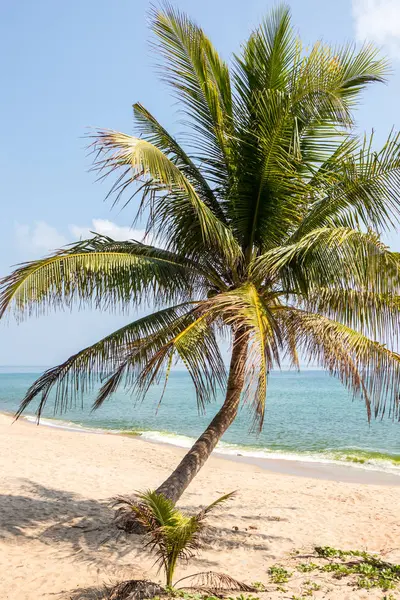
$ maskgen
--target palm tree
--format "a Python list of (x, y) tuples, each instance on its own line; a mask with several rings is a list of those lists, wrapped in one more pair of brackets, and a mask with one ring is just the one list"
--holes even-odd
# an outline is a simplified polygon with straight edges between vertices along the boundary
[[(45, 372), (29, 389), (18, 411), (19, 416), (37, 396), (39, 417), (52, 389), (56, 389), (55, 409), (64, 410), (101, 376), (103, 382), (93, 407), (97, 408), (122, 384), (139, 398), (170, 369), (176, 359), (182, 360), (193, 381), (200, 408), (214, 396), (218, 388), (226, 386), (225, 401), (213, 420), (158, 491), (176, 503), (234, 420), (242, 398), (252, 408), (255, 428), (260, 430), (264, 419), (268, 373), (285, 358), (296, 368), (303, 357), (318, 363), (364, 400), (369, 418), (387, 413), (399, 418), (400, 355), (393, 351), (400, 322), (400, 258), (380, 241), (380, 233), (399, 223), (400, 138), (392, 132), (381, 150), (375, 150), (372, 137), (359, 137), (355, 131), (354, 111), (364, 89), (371, 83), (384, 81), (389, 67), (372, 46), (331, 48), (319, 43), (306, 52), (293, 32), (287, 7), (276, 8), (251, 35), (228, 68), (202, 30), (185, 15), (168, 5), (151, 13), (156, 49), (162, 54), (162, 77), (172, 88), (186, 116), (185, 131), (186, 151), (140, 103), (133, 106), (139, 138), (108, 130), (97, 132), (92, 146), (96, 154), (94, 165), (101, 177), (116, 176), (110, 193), (126, 204), (140, 196), (137, 214), (147, 218), (147, 231), (154, 245), (133, 241), (119, 242), (100, 235), (74, 244), (46, 258), (24, 264), (2, 281), (1, 314), (12, 309), (21, 317), (56, 307), (88, 304), (100, 309), (129, 309), (142, 304), (154, 306), (154, 312), (131, 323)], [(220, 333), (230, 335), (232, 351), (227, 375), (218, 344)]]

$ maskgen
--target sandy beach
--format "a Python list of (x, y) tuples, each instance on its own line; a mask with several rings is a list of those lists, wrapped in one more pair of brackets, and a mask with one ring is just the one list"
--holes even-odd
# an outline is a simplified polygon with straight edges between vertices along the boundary
[[(50, 598), (64, 600), (93, 598), (103, 585), (131, 578), (148, 578), (161, 580), (153, 566), (153, 560), (143, 552), (140, 536), (124, 536), (116, 541), (109, 502), (113, 496), (158, 486), (183, 454), (183, 449), (151, 443), (132, 437), (83, 433), (32, 425), (22, 421), (13, 424), (10, 416), (0, 415), (0, 449), (2, 460), (0, 488), (0, 579), (3, 599), (12, 600), (35, 600)], [(261, 581), (268, 584), (268, 568), (274, 564), (289, 564), (294, 550), (307, 554), (315, 544), (377, 552), (394, 561), (400, 562), (400, 486), (362, 484), (294, 476), (268, 471), (258, 465), (212, 457), (181, 500), (181, 507), (193, 510), (232, 490), (238, 490), (237, 496), (217, 515), (211, 518), (206, 548), (189, 565), (178, 568), (178, 577), (194, 572), (211, 570), (222, 571), (247, 582)], [(314, 593), (314, 598), (344, 599), (383, 598), (382, 590), (356, 590), (341, 581), (336, 584), (322, 582), (321, 590)], [(301, 588), (303, 576), (297, 575), (287, 596), (269, 586), (265, 598), (290, 598), (296, 588)]]

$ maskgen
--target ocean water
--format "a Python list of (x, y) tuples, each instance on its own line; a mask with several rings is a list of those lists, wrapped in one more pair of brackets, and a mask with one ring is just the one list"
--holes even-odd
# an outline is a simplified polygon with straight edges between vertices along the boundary
[[(344, 463), (363, 469), (381, 470), (400, 475), (400, 424), (387, 418), (368, 423), (364, 405), (361, 400), (353, 400), (347, 391), (338, 381), (322, 371), (305, 370), (299, 373), (292, 371), (272, 372), (269, 378), (265, 424), (261, 434), (250, 433), (251, 415), (247, 407), (243, 405), (235, 422), (224, 436), (219, 448), (222, 453), (308, 461)], [(163, 399), (159, 406), (162, 386), (154, 386), (142, 404), (123, 390), (119, 391), (96, 412), (90, 410), (95, 393), (85, 396), (83, 410), (80, 404), (61, 415), (55, 415), (51, 398), (43, 415), (42, 422), (56, 426), (65, 426), (136, 434), (148, 439), (189, 447), (195, 438), (203, 431), (218, 409), (223, 399), (222, 392), (215, 401), (207, 405), (205, 414), (198, 412), (192, 383), (188, 374), (182, 371), (176, 371), (171, 373)], [(25, 372), (3, 368), (0, 374), (0, 411), (14, 413), (29, 386), (40, 373)], [(34, 420), (35, 404), (25, 413), (29, 420)]]

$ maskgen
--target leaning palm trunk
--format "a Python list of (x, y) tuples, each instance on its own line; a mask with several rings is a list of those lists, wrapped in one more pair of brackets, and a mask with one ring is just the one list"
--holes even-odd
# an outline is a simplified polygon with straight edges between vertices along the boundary
[(156, 491), (176, 503), (196, 475), (209, 457), (220, 439), (233, 422), (237, 414), (240, 402), (241, 394), (244, 385), (248, 340), (248, 334), (244, 331), (239, 329), (234, 339), (226, 395), (224, 403), (205, 431), (198, 439), (173, 472)]

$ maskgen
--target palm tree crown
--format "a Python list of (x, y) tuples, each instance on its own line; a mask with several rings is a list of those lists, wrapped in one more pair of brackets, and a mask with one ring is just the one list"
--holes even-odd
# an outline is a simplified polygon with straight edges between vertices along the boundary
[[(362, 92), (371, 83), (384, 81), (389, 67), (372, 46), (331, 48), (319, 42), (306, 51), (291, 28), (289, 9), (282, 7), (271, 12), (227, 65), (201, 29), (185, 15), (168, 5), (151, 13), (154, 44), (162, 57), (162, 78), (173, 89), (185, 115), (185, 150), (140, 103), (133, 106), (138, 138), (109, 130), (97, 131), (93, 145), (99, 178), (116, 175), (111, 191), (117, 203), (140, 198), (137, 215), (147, 217), (147, 231), (154, 246), (134, 241), (121, 242), (100, 236), (74, 244), (46, 258), (24, 264), (2, 281), (1, 314), (13, 308), (20, 317), (55, 307), (88, 303), (100, 309), (126, 309), (146, 303), (156, 311), (127, 325), (46, 372), (30, 388), (20, 408), (21, 413), (35, 397), (40, 395), (39, 416), (51, 390), (56, 387), (56, 409), (65, 410), (76, 394), (86, 391), (98, 376), (105, 377), (94, 406), (99, 406), (121, 384), (142, 395), (180, 358), (193, 380), (200, 406), (210, 399), (218, 387), (226, 385), (226, 372), (217, 341), (220, 332), (230, 334), (242, 361), (240, 392), (249, 398), (256, 427), (261, 427), (264, 418), (268, 373), (285, 358), (298, 368), (300, 355), (327, 369), (364, 400), (369, 414), (399, 416), (400, 355), (393, 351), (400, 322), (400, 259), (380, 241), (380, 234), (399, 222), (400, 147), (398, 134), (391, 134), (381, 150), (375, 150), (372, 137), (359, 138), (354, 129), (354, 111)], [(236, 378), (238, 361), (231, 369)]]

